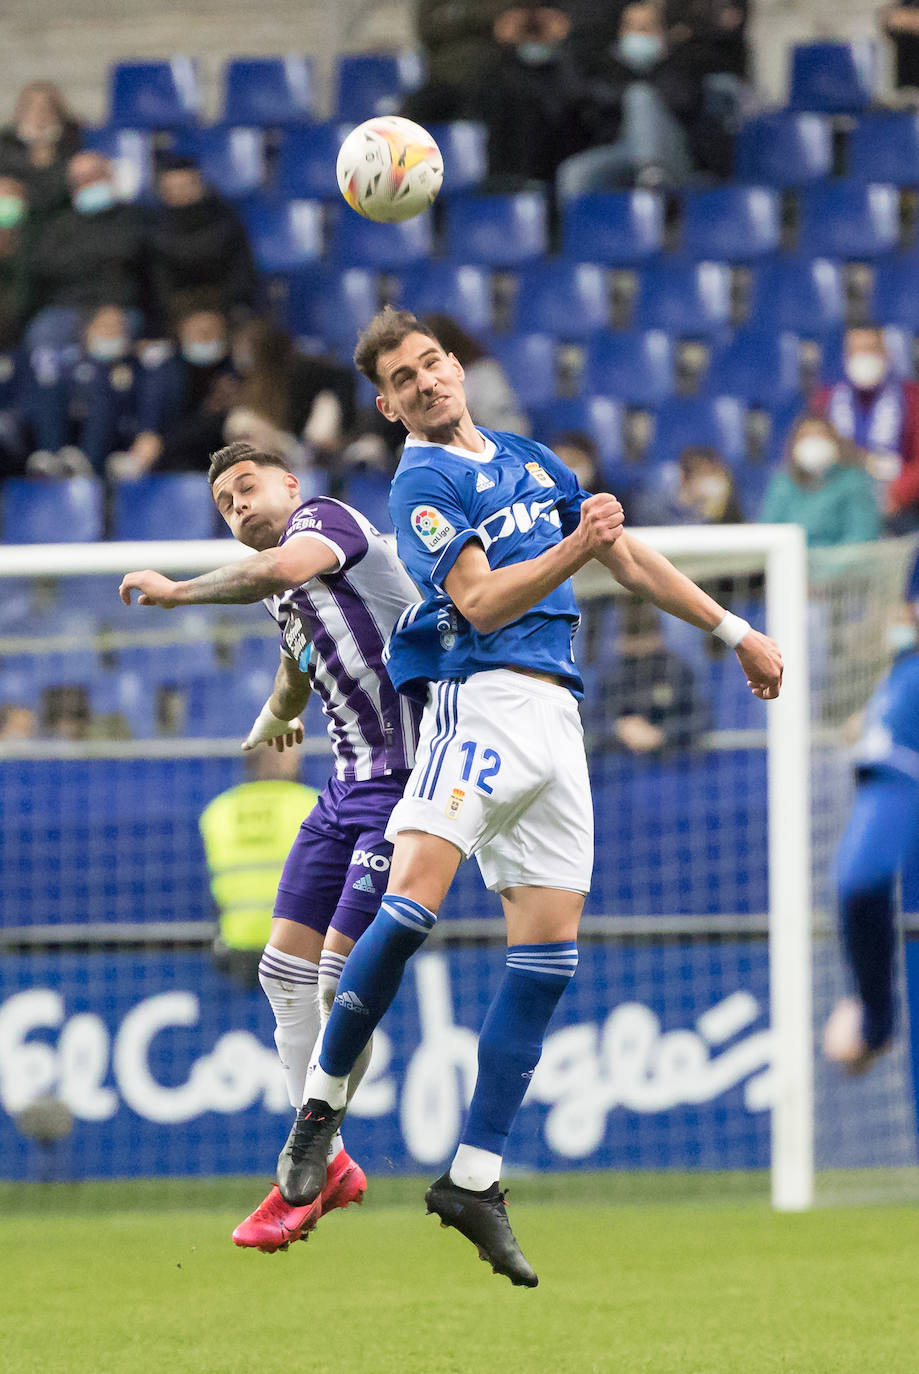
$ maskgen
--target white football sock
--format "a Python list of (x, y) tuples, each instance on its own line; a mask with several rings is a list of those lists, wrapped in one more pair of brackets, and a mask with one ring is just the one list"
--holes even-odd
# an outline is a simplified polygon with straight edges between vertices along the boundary
[(286, 1087), (291, 1104), (296, 1111), (302, 1104), (307, 1067), (319, 1034), (320, 1016), (318, 993), (318, 967), (315, 963), (281, 951), (268, 944), (265, 948), (259, 966), (259, 981), (272, 1008), (276, 1020), (275, 1042), (284, 1072)]
[(500, 1178), (502, 1159), (500, 1155), (480, 1148), (465, 1144), (459, 1144), (448, 1174), (453, 1183), (460, 1187), (479, 1192), (485, 1191)]

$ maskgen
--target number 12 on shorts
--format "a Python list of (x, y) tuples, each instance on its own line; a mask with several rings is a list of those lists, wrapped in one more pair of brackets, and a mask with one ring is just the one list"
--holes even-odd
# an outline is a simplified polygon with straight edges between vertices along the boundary
[[(480, 764), (473, 786), (488, 795), (492, 795), (493, 789), (488, 780), (497, 774), (501, 765), (500, 755), (493, 749), (488, 748), (481, 751), (479, 756)], [(459, 746), (460, 752), (466, 755), (460, 779), (465, 782), (472, 780), (479, 746), (478, 741), (468, 740)]]

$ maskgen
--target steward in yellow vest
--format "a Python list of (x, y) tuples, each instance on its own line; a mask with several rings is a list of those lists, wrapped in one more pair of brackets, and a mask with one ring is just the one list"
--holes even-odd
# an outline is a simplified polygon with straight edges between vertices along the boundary
[(269, 937), (278, 882), (289, 851), (302, 822), (318, 800), (318, 792), (296, 781), (300, 762), (295, 752), (264, 748), (247, 755), (246, 766), (253, 778), (220, 794), (211, 801), (200, 816), (199, 825), (211, 878), (211, 891), (219, 912), (220, 945), (226, 950), (260, 955)]

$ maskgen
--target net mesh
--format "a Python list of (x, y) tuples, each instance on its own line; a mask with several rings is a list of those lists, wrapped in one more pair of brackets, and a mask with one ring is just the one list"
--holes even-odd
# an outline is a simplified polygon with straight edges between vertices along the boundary
[[(273, 1048), (271, 1014), (259, 990), (236, 985), (209, 957), (214, 911), (197, 820), (208, 800), (244, 778), (239, 745), (271, 689), (277, 658), (276, 629), (260, 607), (214, 607), (172, 612), (120, 606), (116, 577), (57, 575), (4, 580), (0, 619), (0, 887), (7, 949), (0, 956), (0, 1169), (15, 1177), (270, 1171), (290, 1117)], [(563, 999), (511, 1144), (510, 1163), (533, 1168), (764, 1169), (769, 1162), (768, 904), (766, 706), (751, 697), (733, 654), (704, 634), (611, 593), (608, 581), (584, 584), (578, 650), (587, 687), (583, 713), (595, 799), (597, 854), (578, 977)], [(451, 1154), (475, 1071), (475, 1036), (502, 971), (500, 907), (468, 863), (448, 899), (437, 940), (412, 970), (380, 1036), (376, 1065), (355, 1106), (348, 1140), (371, 1173), (432, 1166)], [(847, 725), (887, 664), (884, 627), (900, 596), (908, 543), (812, 555), (808, 616), (813, 698), (814, 986), (816, 1036), (843, 983), (833, 909), (832, 862), (848, 806)], [(863, 1081), (843, 1080), (816, 1060), (816, 1163), (835, 1190), (853, 1170), (906, 1170), (916, 1159), (911, 1065), (905, 1038)], [(764, 572), (755, 559), (719, 555), (714, 531), (711, 554), (685, 569), (739, 615), (764, 626)], [(21, 1129), (20, 1113), (36, 1099), (65, 1104), (74, 1129), (59, 1143)], [(330, 771), (323, 721), (310, 706), (303, 780), (320, 787)]]

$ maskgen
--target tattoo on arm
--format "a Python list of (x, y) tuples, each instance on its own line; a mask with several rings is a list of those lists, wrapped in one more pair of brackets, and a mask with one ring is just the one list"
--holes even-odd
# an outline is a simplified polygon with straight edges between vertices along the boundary
[(255, 602), (287, 589), (287, 581), (278, 574), (272, 550), (217, 569), (181, 583), (183, 603), (246, 604)]

